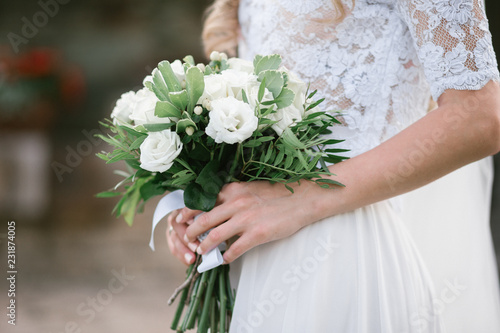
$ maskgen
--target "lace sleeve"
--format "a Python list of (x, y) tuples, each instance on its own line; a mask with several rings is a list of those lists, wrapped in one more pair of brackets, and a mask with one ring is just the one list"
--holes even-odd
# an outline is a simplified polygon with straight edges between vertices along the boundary
[(431, 88), (432, 97), (436, 100), (446, 89), (469, 90), (478, 90), (491, 80), (499, 81), (499, 74), (496, 60), (491, 41), (491, 36), (481, 0), (402, 0), (398, 2), (399, 11), (412, 33), (419, 58), (424, 68), (425, 74)]

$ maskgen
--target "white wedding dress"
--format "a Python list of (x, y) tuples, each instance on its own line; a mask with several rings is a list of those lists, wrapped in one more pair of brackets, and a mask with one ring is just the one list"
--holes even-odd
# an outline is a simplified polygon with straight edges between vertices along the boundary
[[(289, 333), (331, 332), (340, 333), (414, 333), (418, 332), (481, 333), (500, 333), (500, 307), (498, 281), (489, 227), (489, 211), (493, 161), (489, 158), (465, 167), (423, 188), (402, 196), (317, 222), (284, 239), (256, 247), (231, 265), (238, 293), (230, 332)], [(500, 80), (481, 1), (451, 0), (434, 1), (420, 0), (356, 0), (344, 20), (338, 24), (333, 21), (334, 9), (330, 0), (240, 0), (239, 16), (241, 27), (240, 56), (251, 60), (255, 54), (281, 53), (285, 64), (327, 99), (328, 109), (342, 110), (344, 125), (334, 129), (333, 137), (347, 139), (344, 144), (352, 157), (371, 149), (425, 115), (432, 95), (435, 100), (447, 89), (479, 89), (490, 80)]]

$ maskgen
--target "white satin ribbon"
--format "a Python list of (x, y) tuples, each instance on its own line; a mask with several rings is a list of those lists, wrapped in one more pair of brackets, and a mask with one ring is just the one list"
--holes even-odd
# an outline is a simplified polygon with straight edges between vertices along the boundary
[[(149, 245), (152, 250), (155, 251), (154, 240), (154, 232), (159, 222), (166, 216), (174, 210), (185, 207), (183, 197), (184, 192), (181, 189), (168, 194), (160, 200), (156, 208), (153, 216), (151, 237)], [(201, 273), (221, 265), (223, 262), (221, 251), (225, 250), (226, 244), (224, 242), (217, 247), (202, 256), (202, 261), (198, 267), (198, 272)], [(199, 236), (198, 239), (201, 241), (207, 236), (209, 231)]]

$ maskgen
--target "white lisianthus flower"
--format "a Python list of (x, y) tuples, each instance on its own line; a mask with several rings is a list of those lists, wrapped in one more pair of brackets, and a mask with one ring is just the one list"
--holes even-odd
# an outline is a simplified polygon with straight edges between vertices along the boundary
[(130, 117), (133, 111), (134, 105), (135, 107), (136, 93), (133, 91), (128, 91), (130, 92), (123, 93), (117, 101), (115, 106), (111, 114), (111, 119), (112, 117), (114, 125), (131, 125), (132, 121)]
[(305, 102), (307, 89), (308, 88), (307, 84), (300, 79), (296, 74), (290, 71), (285, 67), (281, 67), (280, 70), (287, 73), (288, 77), (288, 82), (287, 84), (288, 88), (292, 90), (295, 94), (295, 98), (293, 104), (298, 108), (302, 107)]
[(230, 97), (222, 98), (212, 101), (212, 111), (210, 111), (209, 116), (210, 120), (206, 130), (207, 135), (213, 138), (217, 144), (223, 142), (229, 144), (240, 143), (252, 136), (253, 132), (258, 128), (258, 118), (255, 116), (254, 111), (248, 104), (238, 100), (231, 96)]
[(217, 99), (221, 98), (228, 97), (228, 92), (227, 83), (225, 79), (219, 74), (212, 74), (204, 76), (204, 80), (205, 86), (204, 91), (202, 95), (198, 100), (197, 104), (201, 104), (205, 106), (205, 100), (211, 101)]
[(151, 132), (140, 146), (140, 168), (153, 172), (165, 172), (172, 166), (175, 159), (180, 153), (182, 150), (182, 143), (180, 137), (169, 129), (158, 132)]
[[(249, 82), (246, 87), (245, 90), (249, 104), (254, 111), (258, 104), (259, 104), (258, 99), (258, 95), (260, 86), (260, 82), (256, 81), (254, 82)], [(275, 99), (274, 98), (271, 92), (266, 88), (265, 87), (263, 98), (261, 102), (271, 101)]]
[(232, 96), (239, 100), (242, 100), (242, 90), (246, 88), (249, 83), (257, 82), (257, 76), (241, 71), (230, 69), (226, 69), (220, 74), (212, 74), (204, 76), (205, 89), (197, 104), (203, 104), (205, 100), (212, 101), (218, 99)]
[(246, 88), (249, 83), (257, 83), (257, 76), (239, 70), (227, 69), (221, 73), (222, 78), (226, 81), (227, 91), (228, 96), (232, 96), (239, 100), (242, 100), (242, 90)]
[(302, 105), (301, 108), (296, 108), (293, 104), (289, 106), (278, 110), (276, 112), (266, 116), (270, 119), (274, 121), (279, 121), (270, 127), (280, 136), (286, 128), (294, 125), (297, 121), (301, 121), (304, 114), (304, 109)]
[(178, 59), (170, 63), (172, 70), (179, 81), (181, 84), (184, 80), (185, 82), (185, 73), (184, 68), (182, 62)]
[(248, 73), (248, 74), (252, 74), (254, 73), (254, 69), (253, 62), (245, 60), (238, 58), (231, 58), (227, 60), (230, 69), (232, 69)]
[(151, 124), (156, 123), (169, 123), (170, 119), (166, 117), (159, 117), (155, 115), (156, 103), (159, 101), (155, 94), (146, 88), (141, 88), (135, 95), (135, 102), (130, 117), (134, 122), (135, 125)]

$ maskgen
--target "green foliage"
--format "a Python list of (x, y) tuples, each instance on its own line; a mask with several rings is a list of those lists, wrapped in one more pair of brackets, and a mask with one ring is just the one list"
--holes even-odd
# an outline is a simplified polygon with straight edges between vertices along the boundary
[[(96, 195), (103, 198), (121, 197), (114, 210), (116, 216), (123, 216), (130, 225), (137, 211), (149, 199), (177, 189), (184, 189), (184, 200), (187, 207), (207, 211), (214, 207), (218, 195), (224, 184), (235, 181), (246, 181), (263, 180), (283, 184), (293, 192), (289, 184), (303, 180), (312, 181), (322, 187), (338, 186), (343, 185), (332, 179), (326, 164), (339, 162), (346, 158), (340, 156), (345, 150), (332, 148), (342, 140), (327, 139), (325, 135), (330, 134), (332, 125), (339, 123), (335, 117), (325, 112), (312, 112), (324, 99), (307, 103), (304, 107), (305, 113), (302, 119), (295, 122), (278, 135), (272, 127), (277, 121), (268, 118), (273, 113), (292, 104), (296, 94), (288, 86), (288, 74), (280, 69), (282, 58), (278, 55), (255, 56), (254, 69), (260, 83), (257, 100), (255, 112), (260, 124), (251, 137), (239, 144), (218, 144), (205, 133), (209, 120), (209, 110), (204, 106), (195, 113), (195, 108), (204, 91), (204, 76), (219, 73), (229, 67), (224, 59), (209, 62), (203, 73), (196, 65), (192, 56), (184, 57), (185, 89), (177, 78), (168, 61), (162, 61), (153, 72), (153, 80), (144, 84), (161, 100), (156, 104), (155, 116), (168, 119), (166, 123), (148, 124), (137, 126), (116, 124), (108, 120), (102, 124), (109, 129), (111, 134), (98, 136), (111, 147), (111, 152), (102, 152), (97, 155), (107, 163), (125, 162), (127, 170), (118, 172), (124, 178), (112, 189)], [(183, 144), (182, 150), (169, 169), (163, 172), (151, 172), (141, 168), (140, 147), (150, 132), (163, 131), (168, 129), (176, 132)], [(263, 102), (266, 89), (271, 92), (274, 100)], [(242, 91), (242, 101), (249, 103), (248, 92)], [(312, 92), (306, 97), (309, 101), (317, 92)]]

